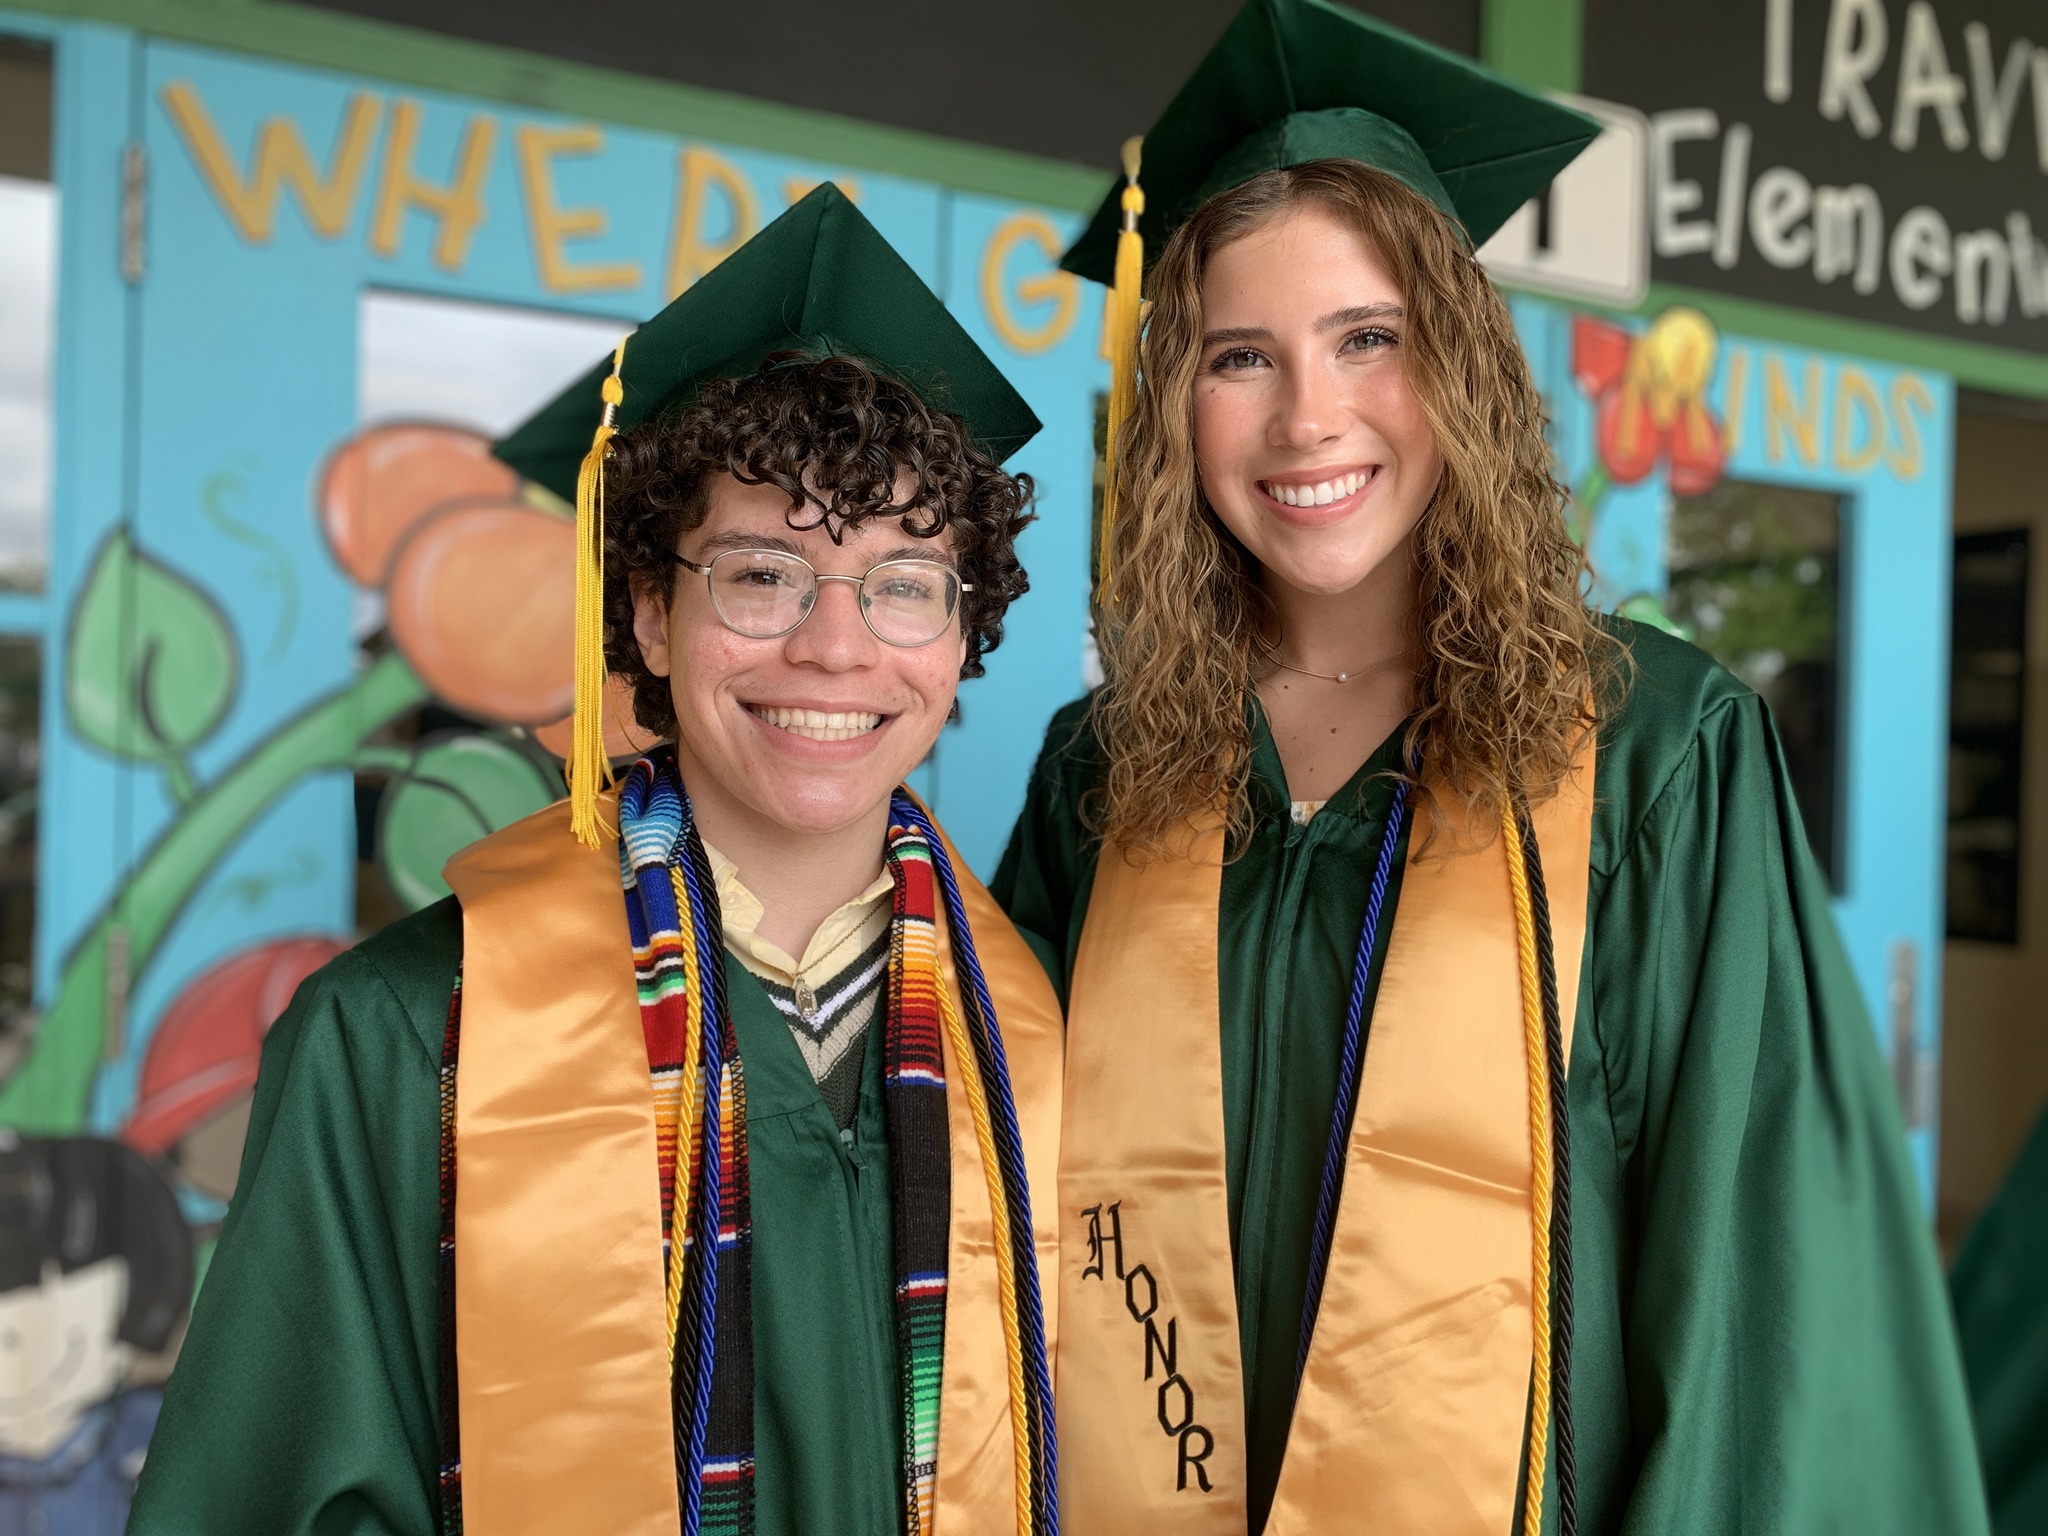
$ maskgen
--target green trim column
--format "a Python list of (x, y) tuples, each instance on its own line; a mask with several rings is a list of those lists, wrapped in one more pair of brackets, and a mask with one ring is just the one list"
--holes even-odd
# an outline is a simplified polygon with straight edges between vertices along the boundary
[(1583, 0), (1482, 0), (1481, 53), (1483, 62), (1511, 78), (1531, 86), (1562, 91), (1578, 91), (1580, 83), (1583, 28)]

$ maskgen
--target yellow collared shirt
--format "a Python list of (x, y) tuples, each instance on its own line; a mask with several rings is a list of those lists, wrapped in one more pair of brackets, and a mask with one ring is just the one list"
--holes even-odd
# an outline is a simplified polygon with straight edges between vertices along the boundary
[(757, 932), (764, 910), (761, 901), (742, 883), (735, 865), (707, 842), (704, 847), (714, 874), (721, 910), (724, 945), (755, 975), (793, 989), (801, 982), (812, 985), (832, 978), (879, 938), (890, 921), (894, 880), (886, 865), (861, 893), (828, 915), (814, 932), (801, 957), (795, 957)]

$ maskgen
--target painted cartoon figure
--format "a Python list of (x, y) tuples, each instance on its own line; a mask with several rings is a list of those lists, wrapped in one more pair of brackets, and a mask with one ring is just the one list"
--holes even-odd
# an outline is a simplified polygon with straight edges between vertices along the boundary
[(112, 1536), (121, 1531), (162, 1397), (156, 1386), (123, 1389), (134, 1354), (162, 1350), (185, 1314), (192, 1288), (192, 1245), (175, 1198), (147, 1162), (120, 1143), (94, 1138), (19, 1138), (0, 1130), (0, 1536), (36, 1531), (78, 1536)]

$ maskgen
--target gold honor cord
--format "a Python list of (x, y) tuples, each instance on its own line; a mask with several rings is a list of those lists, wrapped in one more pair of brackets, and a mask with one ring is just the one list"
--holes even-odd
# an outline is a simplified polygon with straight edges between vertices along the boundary
[(1097, 581), (1104, 593), (1109, 587), (1111, 536), (1122, 492), (1118, 472), (1118, 444), (1122, 430), (1135, 408), (1142, 306), (1143, 243), (1138, 226), (1146, 201), (1138, 180), (1143, 139), (1135, 136), (1124, 141), (1121, 154), (1127, 183), (1122, 194), (1122, 227), (1117, 240), (1113, 285), (1106, 300), (1104, 348), (1113, 369), (1107, 404), (1104, 457), (1103, 499), (1097, 558)]
[(1526, 1536), (1541, 1536), (1552, 1397), (1551, 1326), (1552, 1120), (1544, 1012), (1538, 966), (1537, 939), (1521, 826), (1511, 801), (1502, 801), (1502, 826), (1513, 898), (1528, 1075), (1530, 1108), (1532, 1253), (1532, 1351), (1533, 1385), (1528, 1444), (1523, 1529)]
[(598, 849), (602, 838), (596, 803), (598, 795), (614, 781), (603, 745), (603, 706), (605, 683), (603, 615), (604, 517), (604, 463), (610, 441), (616, 434), (616, 413), (623, 400), (622, 366), (628, 338), (622, 338), (615, 349), (612, 370), (601, 386), (603, 410), (590, 447), (579, 468), (576, 489), (576, 547), (572, 741), (566, 769), (571, 802), (571, 831), (587, 848)]

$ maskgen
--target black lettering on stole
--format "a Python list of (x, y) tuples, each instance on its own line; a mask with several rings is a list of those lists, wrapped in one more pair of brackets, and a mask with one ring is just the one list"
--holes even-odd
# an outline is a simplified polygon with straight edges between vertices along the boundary
[(1159, 1317), (1161, 1299), (1158, 1281), (1147, 1263), (1126, 1264), (1120, 1201), (1083, 1208), (1080, 1213), (1087, 1219), (1086, 1240), (1088, 1258), (1080, 1278), (1106, 1281), (1112, 1276), (1122, 1283), (1126, 1312), (1143, 1329), (1144, 1379), (1149, 1384), (1157, 1372), (1162, 1378), (1156, 1392), (1156, 1419), (1163, 1434), (1175, 1444), (1177, 1491), (1187, 1491), (1191, 1474), (1200, 1493), (1214, 1491), (1205, 1463), (1214, 1450), (1213, 1434), (1196, 1419), (1196, 1399), (1192, 1386), (1178, 1370), (1177, 1316)]
[(1114, 1247), (1116, 1258), (1114, 1273), (1118, 1280), (1125, 1279), (1119, 1201), (1107, 1207), (1109, 1230), (1106, 1235), (1103, 1228), (1104, 1207), (1100, 1204), (1086, 1208), (1081, 1213), (1088, 1219), (1087, 1244), (1091, 1262), (1082, 1270), (1082, 1278), (1103, 1278), (1105, 1248)]

